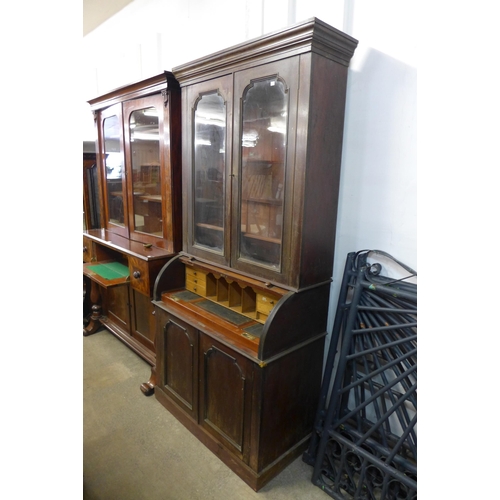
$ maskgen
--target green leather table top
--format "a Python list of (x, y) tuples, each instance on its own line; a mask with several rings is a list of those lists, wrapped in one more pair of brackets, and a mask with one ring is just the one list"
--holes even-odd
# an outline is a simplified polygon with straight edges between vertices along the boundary
[(121, 263), (115, 262), (111, 262), (109, 263), (92, 265), (87, 267), (87, 269), (91, 270), (103, 278), (110, 280), (114, 279), (123, 278), (129, 276), (129, 268)]

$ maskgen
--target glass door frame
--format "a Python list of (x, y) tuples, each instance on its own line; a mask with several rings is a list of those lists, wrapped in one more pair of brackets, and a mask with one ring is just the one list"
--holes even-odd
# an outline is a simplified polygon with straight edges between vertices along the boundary
[[(98, 140), (97, 144), (101, 175), (101, 184), (102, 186), (101, 193), (103, 200), (104, 211), (102, 224), (107, 230), (125, 237), (129, 237), (128, 218), (128, 202), (127, 197), (126, 174), (122, 119), (122, 108), (121, 103), (118, 103), (99, 111), (98, 116)], [(122, 186), (122, 195), (124, 219), (124, 226), (115, 223), (110, 220), (111, 203), (108, 197), (108, 192), (106, 166), (106, 147), (104, 133), (104, 124), (105, 120), (110, 118), (115, 115), (120, 129), (119, 140), (119, 146), (121, 158), (122, 170), (121, 174)]]
[[(166, 200), (170, 200), (169, 178), (166, 174), (165, 169), (165, 164), (169, 149), (168, 131), (165, 130), (165, 123), (168, 123), (168, 111), (165, 106), (164, 99), (161, 94), (158, 94), (123, 102), (124, 146), (127, 179), (128, 205), (128, 214), (129, 238), (140, 242), (155, 244), (160, 240), (164, 240), (168, 239), (172, 232), (171, 224), (169, 225), (170, 218), (167, 212), (167, 205)], [(129, 120), (134, 111), (153, 107), (158, 111), (159, 143), (159, 166), (160, 184), (161, 205), (162, 223), (161, 221), (162, 232), (162, 236), (135, 230), (134, 196), (133, 191), (134, 187), (133, 168), (133, 161), (131, 147), (131, 129), (129, 125)]]
[[(183, 198), (183, 213), (185, 228), (184, 250), (188, 253), (201, 259), (224, 266), (230, 265), (231, 175), (232, 139), (232, 112), (233, 108), (232, 97), (232, 75), (227, 75), (222, 77), (192, 85), (186, 88), (183, 94), (183, 106), (182, 111), (187, 119), (183, 121), (183, 165), (183, 180), (185, 196)], [(195, 109), (202, 96), (211, 94), (219, 94), (225, 102), (226, 121), (225, 144), (225, 164), (223, 186), (224, 197), (223, 232), (223, 248), (222, 252), (197, 244), (195, 240), (195, 178), (194, 174), (195, 164)]]
[[(287, 283), (291, 268), (293, 246), (292, 241), (294, 231), (292, 218), (295, 203), (302, 203), (301, 199), (294, 200), (294, 170), (295, 166), (293, 162), (296, 155), (295, 149), (296, 143), (296, 130), (298, 115), (299, 81), (299, 62), (295, 57), (236, 72), (234, 78), (235, 110), (237, 98), (238, 112), (235, 111), (233, 145), (234, 152), (232, 170), (233, 174), (232, 209), (233, 218), (232, 225), (231, 267), (241, 272), (265, 279), (270, 282)], [(275, 78), (284, 83), (288, 102), (287, 139), (285, 151), (284, 166), (283, 209), (282, 217), (281, 256), (279, 269), (240, 257), (240, 235), (242, 211), (242, 188), (241, 184), (242, 176), (242, 130), (243, 94), (253, 81), (261, 81), (270, 78)]]

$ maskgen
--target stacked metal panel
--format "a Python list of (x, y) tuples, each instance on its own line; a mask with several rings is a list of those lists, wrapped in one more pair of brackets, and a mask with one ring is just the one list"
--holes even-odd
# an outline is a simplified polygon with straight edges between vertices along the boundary
[[(348, 254), (333, 330), (313, 436), (303, 459), (314, 467), (312, 482), (336, 500), (353, 499), (362, 500), (417, 499), (417, 284), (405, 281), (408, 275), (417, 276), (413, 270), (381, 251), (362, 251)], [(378, 255), (400, 266), (405, 273), (402, 280), (381, 275), (381, 263), (367, 263)]]

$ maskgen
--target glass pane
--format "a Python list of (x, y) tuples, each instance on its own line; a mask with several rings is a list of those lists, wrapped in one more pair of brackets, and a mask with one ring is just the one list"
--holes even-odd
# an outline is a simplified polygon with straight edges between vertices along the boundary
[(195, 151), (194, 158), (194, 238), (195, 244), (205, 246), (222, 253), (224, 249), (224, 185), (225, 163), (226, 111), (224, 100), (219, 94), (211, 94), (202, 96), (195, 107), (194, 120)]
[(288, 101), (284, 84), (276, 78), (271, 78), (255, 82), (246, 89), (243, 95), (241, 153), (241, 168), (240, 247), (240, 257), (276, 269), (280, 268), (281, 258), (284, 179)]
[(103, 125), (106, 178), (106, 189), (109, 208), (109, 221), (124, 227), (123, 183), (122, 172), (123, 171), (122, 154), (120, 147), (120, 135), (121, 133), (119, 121), (117, 116), (112, 116), (105, 119)]
[(160, 166), (160, 141), (158, 112), (155, 107), (149, 107), (131, 112), (129, 123), (130, 131), (130, 142), (133, 183), (133, 207), (134, 215), (133, 226), (134, 230), (154, 235), (159, 237), (163, 237)]

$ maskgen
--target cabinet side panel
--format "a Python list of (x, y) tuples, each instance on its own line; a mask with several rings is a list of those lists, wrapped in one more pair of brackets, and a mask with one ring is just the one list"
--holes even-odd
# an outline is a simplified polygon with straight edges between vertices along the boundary
[(259, 472), (289, 450), (306, 437), (312, 432), (321, 383), (324, 337), (272, 363), (265, 367), (262, 403), (262, 424), (260, 430)]
[(347, 67), (314, 54), (311, 63), (311, 82), (309, 108), (309, 127), (307, 154), (307, 169), (305, 181), (301, 262), (301, 287), (330, 279), (332, 275), (341, 161), (347, 76)]
[(181, 94), (180, 89), (172, 89), (169, 93), (169, 99), (167, 113), (168, 118), (165, 124), (165, 131), (170, 140), (167, 148), (164, 148), (168, 151), (165, 158), (167, 179), (165, 183), (165, 198), (167, 202), (166, 206), (172, 209), (166, 208), (165, 215), (168, 221), (167, 226), (171, 232), (171, 239), (172, 245), (171, 250), (178, 253), (182, 248), (182, 166), (181, 99)]
[(326, 335), (327, 320), (330, 288), (330, 282), (298, 293), (291, 293), (274, 308), (267, 321), (267, 331), (260, 340), (259, 351), (259, 359), (265, 360), (320, 335)]

